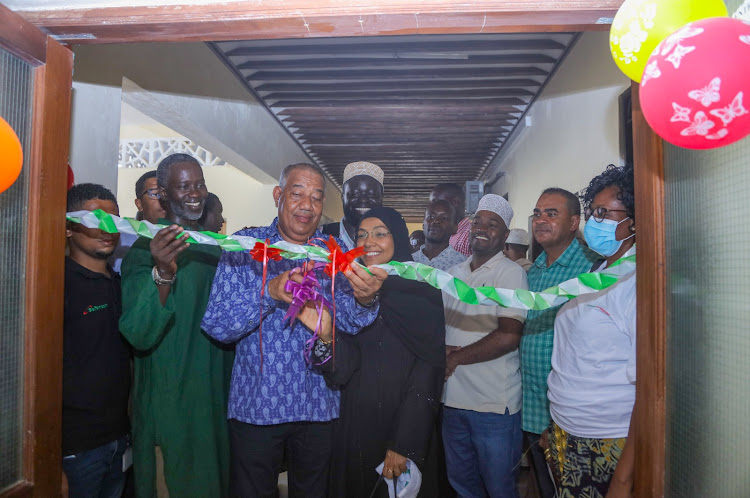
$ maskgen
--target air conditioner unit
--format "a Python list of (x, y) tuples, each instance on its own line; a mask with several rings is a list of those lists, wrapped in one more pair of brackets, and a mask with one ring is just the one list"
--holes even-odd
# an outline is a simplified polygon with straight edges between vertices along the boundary
[(466, 181), (465, 186), (465, 196), (466, 212), (473, 215), (476, 211), (480, 200), (484, 194), (484, 189), (485, 185), (483, 181)]

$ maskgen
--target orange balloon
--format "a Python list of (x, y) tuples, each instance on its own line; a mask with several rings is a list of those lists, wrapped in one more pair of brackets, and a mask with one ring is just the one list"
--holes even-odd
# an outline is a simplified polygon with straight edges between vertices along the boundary
[(23, 161), (23, 153), (21, 144), (19, 139), (12, 127), (0, 116), (0, 194), (8, 189), (16, 180), (20, 174)]

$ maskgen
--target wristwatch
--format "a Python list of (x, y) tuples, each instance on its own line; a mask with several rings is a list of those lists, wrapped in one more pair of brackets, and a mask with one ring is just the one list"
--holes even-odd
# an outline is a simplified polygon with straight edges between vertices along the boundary
[(367, 307), (371, 307), (375, 305), (379, 300), (379, 296), (380, 294), (378, 290), (373, 297), (373, 298), (369, 303), (363, 304), (360, 303), (361, 306)]
[(152, 278), (157, 285), (167, 285), (171, 286), (175, 282), (176, 274), (170, 279), (165, 279), (160, 276), (157, 265), (155, 265), (152, 270)]

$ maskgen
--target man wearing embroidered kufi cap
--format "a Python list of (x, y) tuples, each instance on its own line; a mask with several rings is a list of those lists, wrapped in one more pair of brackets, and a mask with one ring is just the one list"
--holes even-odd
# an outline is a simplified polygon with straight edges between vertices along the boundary
[(506, 241), (503, 252), (505, 256), (523, 267), (527, 272), (533, 263), (526, 257), (529, 247), (529, 236), (526, 230), (518, 228), (510, 229), (510, 233)]
[[(448, 478), (459, 496), (487, 496), (518, 497), (515, 481), (518, 474), (516, 465), (521, 457), (521, 392), (520, 363), (518, 350), (526, 311), (498, 306), (480, 306), (464, 303), (443, 293), (446, 328), (446, 378), (442, 430)], [(486, 286), (510, 289), (527, 289), (527, 278), (524, 269), (504, 256), (502, 251), (509, 233), (508, 226), (513, 218), (513, 209), (503, 197), (488, 193), (480, 201), (470, 229), (471, 258), (450, 268), (448, 272), (472, 287)]]
[(384, 173), (380, 167), (370, 162), (359, 161), (348, 164), (344, 170), (342, 192), (342, 199), (344, 218), (339, 222), (330, 223), (322, 227), (322, 233), (340, 237), (349, 250), (356, 246), (355, 233), (362, 215), (373, 208), (382, 206)]

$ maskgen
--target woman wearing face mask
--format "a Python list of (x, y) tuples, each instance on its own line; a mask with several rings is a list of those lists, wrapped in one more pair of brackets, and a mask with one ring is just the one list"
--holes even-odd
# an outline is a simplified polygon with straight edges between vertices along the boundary
[[(634, 457), (632, 444), (628, 443), (631, 417), (635, 400), (636, 304), (635, 275), (633, 271), (608, 288), (596, 293), (583, 295), (565, 304), (555, 318), (552, 370), (548, 378), (548, 395), (552, 420), (548, 435), (547, 459), (558, 488), (558, 496), (618, 497), (631, 495)], [(592, 180), (582, 197), (587, 219), (584, 234), (589, 247), (607, 259), (594, 271), (600, 271), (621, 258), (635, 253), (635, 205), (632, 167), (617, 167), (610, 165), (603, 173)]]
[[(325, 362), (316, 367), (325, 377), (330, 387), (341, 389), (341, 417), (335, 422), (329, 497), (369, 497), (377, 485), (377, 491), (371, 496), (388, 497), (386, 485), (374, 469), (383, 461), (382, 476), (387, 480), (397, 479), (407, 468), (407, 458), (415, 463), (423, 474), (421, 496), (437, 496), (434, 457), (427, 458), (441, 396), (445, 369), (445, 330), (441, 292), (425, 283), (417, 282), (389, 275), (380, 290), (378, 315), (375, 321), (356, 335), (336, 334), (335, 358), (331, 358), (331, 330), (327, 316), (323, 321), (325, 329), (313, 349), (315, 363)], [(412, 261), (408, 230), (402, 216), (392, 208), (380, 207), (367, 211), (358, 226), (356, 244), (366, 250), (361, 262), (366, 266), (392, 261)]]

